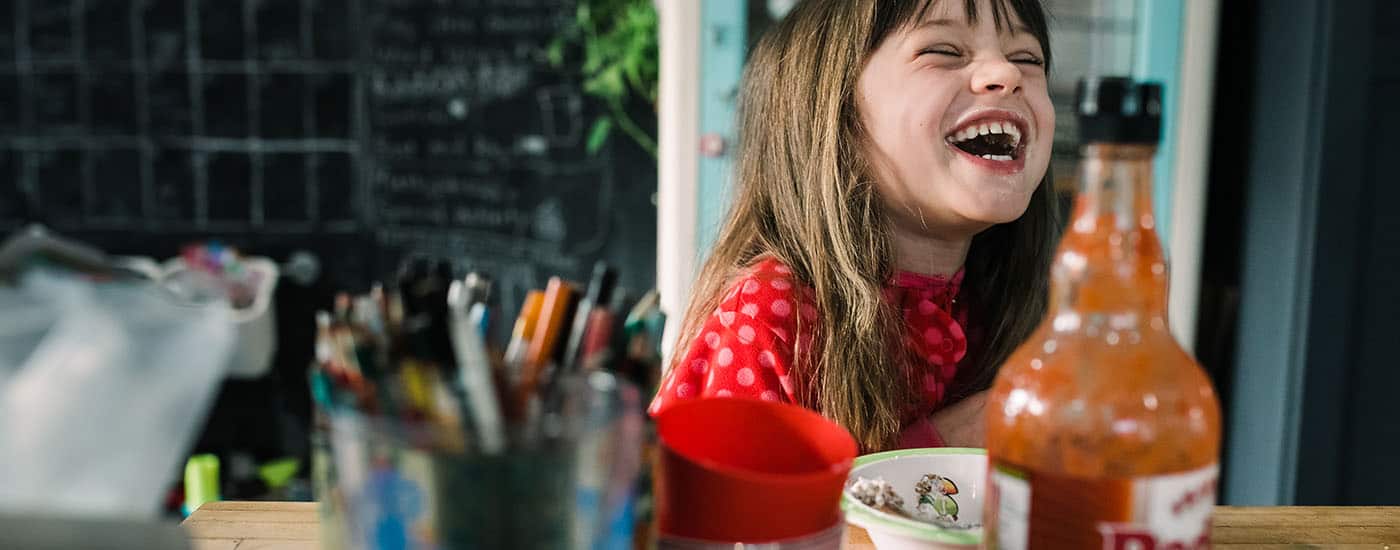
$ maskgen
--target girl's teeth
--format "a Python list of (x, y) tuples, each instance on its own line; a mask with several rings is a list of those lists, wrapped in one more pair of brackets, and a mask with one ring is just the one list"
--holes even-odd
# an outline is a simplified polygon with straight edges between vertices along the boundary
[(1013, 160), (1013, 157), (1006, 155), (997, 155), (985, 154), (980, 157), (987, 160), (1000, 161), (1009, 161)]
[(970, 126), (948, 137), (950, 141), (959, 142), (969, 140), (981, 136), (993, 134), (1000, 134), (1012, 137), (1012, 146), (1019, 146), (1022, 136), (1021, 130), (1013, 124), (1009, 122), (991, 122)]

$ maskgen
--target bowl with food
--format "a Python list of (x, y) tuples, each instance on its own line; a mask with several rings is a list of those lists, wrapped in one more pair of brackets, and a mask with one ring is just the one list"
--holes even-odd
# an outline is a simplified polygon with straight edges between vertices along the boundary
[(966, 448), (929, 448), (891, 451), (857, 457), (850, 474), (841, 500), (848, 524), (863, 528), (878, 550), (978, 548), (983, 542), (982, 513), (987, 464), (985, 450)]

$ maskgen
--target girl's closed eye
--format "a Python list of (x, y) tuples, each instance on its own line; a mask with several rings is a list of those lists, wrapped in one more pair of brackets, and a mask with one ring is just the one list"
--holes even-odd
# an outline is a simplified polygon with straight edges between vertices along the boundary
[(1041, 67), (1045, 66), (1042, 58), (1034, 53), (1026, 52), (1021, 52), (1008, 56), (1009, 61), (1013, 63)]
[(955, 46), (948, 44), (940, 44), (935, 46), (925, 47), (919, 51), (919, 56), (928, 55), (934, 55), (944, 57), (950, 57), (954, 58), (962, 56), (962, 50)]

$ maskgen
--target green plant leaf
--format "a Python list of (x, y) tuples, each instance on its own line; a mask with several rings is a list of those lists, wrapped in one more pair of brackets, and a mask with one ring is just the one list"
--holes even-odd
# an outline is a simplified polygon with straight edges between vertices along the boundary
[(580, 71), (586, 75), (591, 75), (597, 72), (602, 65), (606, 62), (602, 49), (597, 45), (596, 41), (585, 43), (584, 54), (584, 61)]
[(631, 88), (641, 94), (645, 88), (642, 75), (642, 61), (640, 60), (641, 54), (635, 52), (630, 52), (629, 57), (623, 65), (623, 67), (627, 81)]
[(586, 1), (582, 1), (577, 4), (576, 11), (576, 23), (579, 27), (588, 28), (592, 26), (592, 4)]
[(652, 0), (577, 0), (574, 16), (557, 35), (544, 52), (546, 58), (555, 68), (571, 67), (582, 81), (582, 87), (585, 94), (608, 105), (609, 113), (602, 116), (591, 126), (586, 144), (590, 152), (597, 152), (616, 129), (621, 131), (654, 156), (656, 152), (655, 127), (643, 128), (634, 121), (624, 108), (639, 96), (654, 107), (657, 97), (659, 74), (658, 17)]
[(600, 116), (594, 123), (589, 132), (586, 144), (586, 151), (590, 154), (596, 154), (606, 142), (610, 135), (613, 125), (613, 120), (604, 116)]
[(616, 66), (609, 66), (593, 78), (585, 81), (583, 87), (585, 92), (608, 100), (619, 100), (625, 96), (626, 92), (624, 80), (620, 67)]
[(562, 66), (564, 61), (564, 40), (560, 39), (554, 39), (548, 46), (546, 50), (546, 59), (550, 65), (557, 68)]
[(641, 30), (646, 28), (656, 21), (656, 13), (654, 7), (644, 3), (633, 3), (627, 6), (626, 14), (627, 26), (633, 29)]

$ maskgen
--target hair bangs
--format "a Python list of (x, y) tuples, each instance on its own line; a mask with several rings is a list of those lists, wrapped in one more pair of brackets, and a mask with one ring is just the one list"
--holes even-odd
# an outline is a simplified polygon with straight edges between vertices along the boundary
[[(989, 5), (993, 23), (997, 31), (1014, 34), (1026, 30), (1039, 41), (1043, 51), (1046, 70), (1050, 68), (1050, 48), (1047, 23), (1043, 9), (1037, 0), (985, 0)], [(941, 0), (883, 0), (876, 3), (874, 22), (866, 52), (874, 51), (884, 39), (896, 30), (915, 25), (926, 19)], [(963, 0), (964, 15), (969, 24), (976, 25), (982, 16), (980, 3), (984, 0)]]

